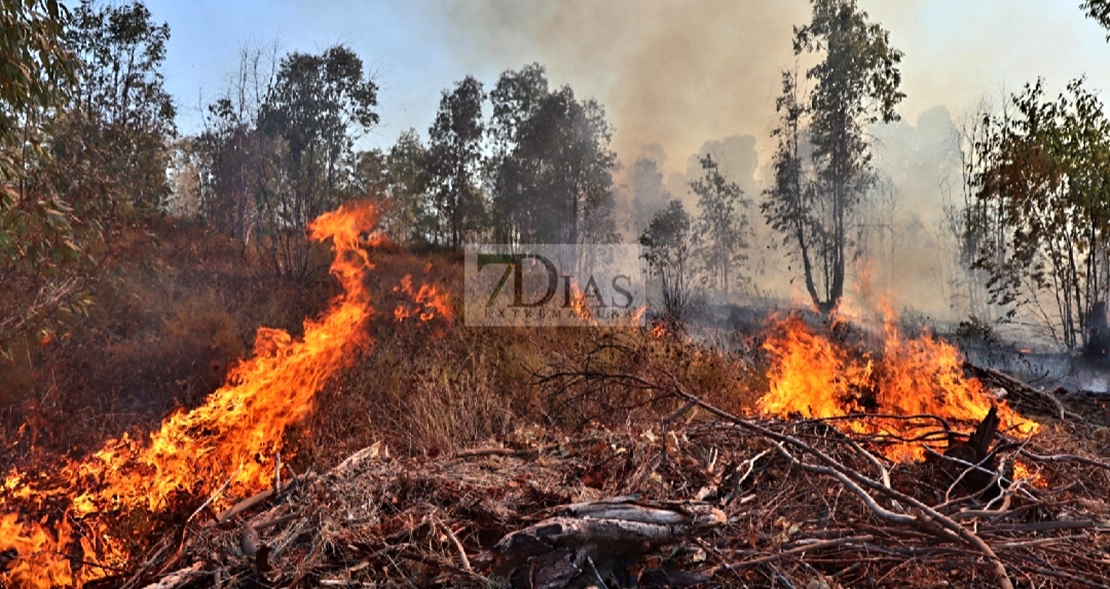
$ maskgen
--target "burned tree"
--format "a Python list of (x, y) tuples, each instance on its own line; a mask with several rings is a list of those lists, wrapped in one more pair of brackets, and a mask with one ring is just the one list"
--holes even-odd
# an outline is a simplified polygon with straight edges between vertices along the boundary
[[(806, 79), (815, 85), (806, 95), (798, 85), (797, 74), (786, 72), (783, 77), (783, 95), (776, 103), (782, 120), (775, 134), (780, 140), (774, 159), (775, 180), (761, 208), (769, 224), (780, 232), (801, 262), (807, 290), (816, 307), (827, 313), (837, 308), (843, 293), (852, 224), (873, 177), (869, 145), (863, 133), (867, 124), (899, 120), (894, 108), (905, 96), (899, 89), (901, 77), (898, 66), (903, 53), (889, 45), (889, 33), (879, 25), (868, 22), (866, 13), (858, 10), (855, 0), (813, 0), (812, 23), (795, 29), (794, 53), (821, 53), (822, 60), (806, 72)], [(802, 154), (807, 143), (810, 153)]]

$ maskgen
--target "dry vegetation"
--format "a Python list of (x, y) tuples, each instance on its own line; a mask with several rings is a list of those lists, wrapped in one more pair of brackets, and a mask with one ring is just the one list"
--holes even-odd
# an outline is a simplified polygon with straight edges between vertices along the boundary
[[(229, 366), (249, 352), (258, 326), (278, 327), (299, 334), (303, 320), (319, 313), (338, 289), (326, 272), (327, 252), (320, 250), (314, 278), (302, 286), (277, 279), (253, 250), (195, 224), (166, 219), (149, 226), (130, 226), (115, 236), (94, 291), (96, 303), (87, 319), (54, 341), (18, 356), (4, 368), (11, 378), (0, 384), (4, 445), (49, 454), (84, 452), (130, 428), (147, 429), (176, 407), (190, 408), (223, 383)], [(638, 332), (570, 328), (524, 329), (520, 328), (470, 329), (440, 321), (425, 324), (393, 321), (393, 308), (405, 298), (393, 290), (406, 274), (461, 292), (461, 257), (433, 251), (411, 253), (388, 247), (375, 251), (369, 281), (377, 312), (371, 328), (374, 347), (331, 383), (318, 400), (318, 412), (298, 433), (303, 464), (324, 468), (374, 441), (385, 440), (395, 454), (420, 455), (448, 452), (530, 422), (576, 428), (598, 418), (617, 423), (660, 409), (631, 405), (620, 388), (589, 392), (580, 387), (553, 392), (539, 382), (552, 368), (592, 354), (598, 368), (638, 373), (667, 368), (693, 389), (736, 409), (751, 399), (761, 372), (716, 353), (688, 347), (683, 338)], [(607, 351), (597, 352), (599, 342), (611, 345)], [(59, 431), (58, 423), (78, 426)], [(20, 457), (8, 455), (8, 465)]]
[[(996, 586), (1001, 569), (1016, 586), (1099, 586), (1110, 549), (1110, 472), (1106, 409), (1095, 401), (1067, 405), (1068, 419), (1052, 419), (1053, 407), (1030, 408), (1047, 428), (1030, 442), (1002, 437), (994, 452), (1004, 462), (1021, 459), (1040, 475), (1044, 486), (1014, 485), (1002, 506), (954, 496), (952, 483), (936, 461), (894, 466), (877, 459), (879, 439), (839, 435), (825, 420), (750, 419), (753, 403), (768, 387), (759, 334), (745, 334), (733, 354), (692, 344), (686, 337), (659, 329), (515, 328), (470, 329), (440, 320), (397, 323), (391, 311), (406, 298), (394, 289), (406, 274), (460, 293), (461, 265), (457, 255), (382, 247), (374, 250), (372, 345), (317, 396), (315, 414), (288, 434), (298, 455), (282, 468), (282, 484), (219, 514), (189, 496), (164, 513), (110, 514), (131, 547), (134, 562), (94, 586), (135, 587), (158, 580), (161, 587), (368, 586), (590, 586), (724, 586), (791, 587)], [(337, 288), (323, 271), (306, 285), (293, 286), (273, 278), (251, 252), (192, 225), (167, 221), (126, 231), (105, 263), (95, 306), (85, 325), (25, 356), (22, 389), (7, 383), (3, 442), (13, 451), (4, 466), (84, 453), (125, 430), (148, 430), (175, 407), (194, 405), (220, 385), (230, 363), (246, 351), (258, 325), (273, 325), (297, 332), (302, 319), (320, 311)], [(698, 523), (651, 528), (665, 537), (615, 550), (619, 537), (592, 547), (555, 542), (540, 533), (583, 509), (648, 511)], [(520, 554), (520, 542), (547, 546), (542, 555)], [(1029, 392), (1003, 381), (1017, 400)]]

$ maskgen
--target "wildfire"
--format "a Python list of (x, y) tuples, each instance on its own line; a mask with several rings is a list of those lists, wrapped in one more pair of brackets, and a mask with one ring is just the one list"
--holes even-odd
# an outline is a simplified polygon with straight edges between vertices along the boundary
[(331, 375), (354, 360), (356, 351), (370, 344), (365, 324), (373, 312), (363, 278), (372, 267), (362, 240), (378, 218), (375, 210), (367, 205), (355, 205), (322, 215), (308, 227), (313, 241), (332, 240), (335, 257), (330, 270), (345, 289), (320, 319), (304, 321), (304, 338), (296, 339), (283, 330), (260, 328), (257, 334), (253, 358), (242, 361), (230, 373), (225, 384), (195, 410), (174, 412), (144, 441), (126, 435), (107, 442), (101, 449), (85, 459), (64, 464), (53, 477), (45, 473), (10, 472), (0, 489), (0, 510), (8, 511), (13, 503), (34, 504), (39, 513), (64, 514), (60, 517), (23, 521), (14, 512), (0, 516), (0, 553), (13, 548), (19, 555), (0, 579), (17, 587), (73, 586), (106, 575), (111, 568), (125, 568), (129, 555), (122, 542), (113, 536), (100, 516), (141, 509), (158, 512), (180, 497), (207, 498), (219, 493), (212, 503), (217, 508), (229, 505), (231, 500), (267, 487), (274, 472), (274, 458), (281, 449), (284, 431), (311, 411), (313, 399)]
[[(422, 284), (418, 290), (414, 289), (412, 275), (408, 274), (403, 277), (400, 286), (393, 287), (393, 291), (406, 294), (414, 301), (415, 305), (404, 304), (396, 306), (394, 313), (395, 320), (400, 322), (413, 317), (417, 317), (423, 322), (429, 321), (437, 316), (446, 319), (452, 318), (452, 309), (449, 303), (448, 294), (434, 285), (428, 284)], [(425, 272), (431, 270), (431, 265), (426, 267)]]
[(926, 333), (916, 338), (904, 337), (889, 314), (885, 313), (878, 354), (870, 351), (850, 352), (849, 346), (817, 333), (798, 317), (777, 320), (764, 346), (772, 355), (773, 366), (769, 373), (770, 391), (757, 404), (758, 410), (768, 415), (822, 419), (867, 414), (889, 417), (863, 417), (835, 420), (831, 423), (843, 431), (859, 435), (871, 435), (884, 442), (883, 452), (889, 459), (899, 462), (924, 459), (924, 441), (939, 443), (945, 440), (935, 419), (914, 417), (928, 415), (937, 416), (953, 424), (974, 424), (985, 418), (993, 403), (997, 403), (1002, 430), (1017, 437), (1028, 437), (1037, 431), (1038, 424), (1022, 417), (1004, 404), (993, 401), (977, 380), (964, 378), (959, 351), (953, 346)]

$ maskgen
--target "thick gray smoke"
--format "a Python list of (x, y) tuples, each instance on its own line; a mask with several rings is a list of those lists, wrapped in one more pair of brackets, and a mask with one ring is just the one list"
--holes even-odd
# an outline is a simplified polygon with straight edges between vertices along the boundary
[[(707, 0), (684, 2), (629, 0), (547, 2), (540, 0), (478, 0), (453, 3), (446, 32), (458, 59), (491, 80), (501, 71), (535, 61), (545, 65), (554, 85), (570, 84), (579, 96), (599, 99), (616, 129), (613, 145), (625, 166), (619, 181), (628, 185), (637, 157), (655, 159), (668, 192), (692, 205), (686, 184), (698, 170), (693, 155), (714, 150), (735, 182), (757, 203), (768, 176), (781, 71), (796, 65), (791, 45), (792, 27), (809, 21), (809, 1)], [(876, 194), (865, 220), (866, 265), (875, 288), (893, 294), (899, 308), (915, 308), (936, 318), (967, 316), (952, 293), (954, 239), (943, 230), (946, 198), (959, 195), (959, 172), (952, 121), (968, 114), (981, 100), (1045, 75), (1051, 92), (1086, 72), (1095, 87), (1110, 88), (1110, 50), (1103, 41), (1104, 33), (1074, 6), (1035, 0), (988, 0), (972, 3), (949, 0), (859, 1), (860, 7), (891, 32), (891, 43), (904, 51), (902, 122), (875, 130), (875, 164), (892, 182)], [(761, 290), (787, 296), (799, 290), (790, 284), (796, 273), (780, 250), (767, 248), (775, 241), (753, 208), (756, 231), (751, 270)]]

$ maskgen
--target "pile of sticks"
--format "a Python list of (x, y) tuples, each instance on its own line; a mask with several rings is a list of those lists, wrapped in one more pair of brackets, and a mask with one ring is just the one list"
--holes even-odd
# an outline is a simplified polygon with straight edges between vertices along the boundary
[[(1096, 427), (1068, 418), (1046, 418), (1038, 435), (1020, 442), (981, 424), (967, 424), (964, 432), (982, 448), (974, 465), (937, 445), (921, 463), (892, 464), (877, 451), (886, 440), (845, 435), (827, 421), (763, 419), (729, 414), (672, 385), (663, 387), (679, 409), (658, 422), (611, 429), (595, 426), (570, 433), (533, 426), (471, 449), (427, 459), (393, 457), (378, 443), (323, 474), (306, 473), (203, 522), (193, 520), (149, 551), (130, 574), (109, 580), (116, 587), (365, 587), (376, 586), (467, 587), (709, 586), (818, 588), (911, 586), (1056, 587), (1110, 587), (1110, 449)], [(976, 472), (990, 485), (965, 483)]]

